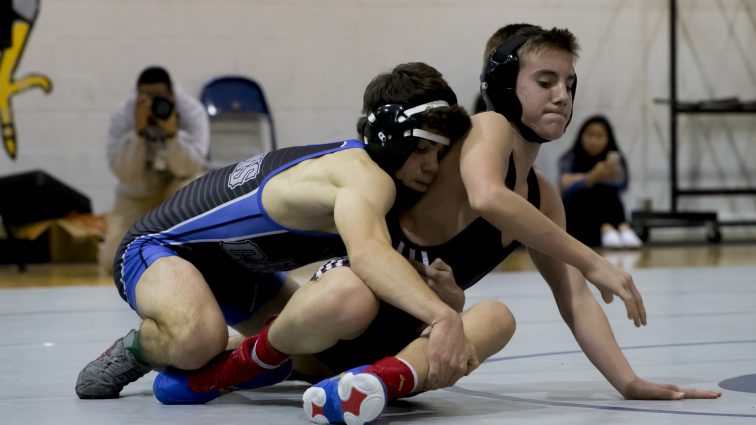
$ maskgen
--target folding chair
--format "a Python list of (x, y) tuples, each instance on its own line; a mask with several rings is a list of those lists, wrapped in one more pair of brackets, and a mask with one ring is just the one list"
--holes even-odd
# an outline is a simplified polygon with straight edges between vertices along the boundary
[(251, 79), (243, 76), (221, 76), (212, 79), (205, 84), (201, 92), (200, 99), (204, 105), (210, 118), (210, 132), (211, 142), (209, 155), (211, 168), (218, 168), (276, 148), (276, 142), (273, 121), (262, 89), (258, 83)]

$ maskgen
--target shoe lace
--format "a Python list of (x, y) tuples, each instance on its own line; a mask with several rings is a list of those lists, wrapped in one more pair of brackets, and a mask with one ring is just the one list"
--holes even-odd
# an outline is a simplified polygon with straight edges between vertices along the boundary
[(125, 349), (117, 350), (113, 356), (113, 351), (112, 347), (101, 356), (105, 363), (101, 370), (101, 375), (103, 375), (115, 385), (122, 386), (134, 381), (147, 373), (149, 370), (147, 366), (141, 367), (136, 358)]
[(110, 357), (117, 343), (111, 346), (97, 357), (96, 360), (103, 361), (104, 361), (109, 357)]

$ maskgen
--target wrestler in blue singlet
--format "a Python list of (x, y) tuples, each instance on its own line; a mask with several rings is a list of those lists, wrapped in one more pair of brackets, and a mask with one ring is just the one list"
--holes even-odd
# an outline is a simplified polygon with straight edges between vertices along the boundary
[(291, 147), (257, 155), (235, 164), (212, 171), (192, 182), (134, 224), (121, 243), (115, 257), (114, 280), (121, 296), (136, 311), (135, 287), (142, 274), (156, 259), (167, 256), (178, 256), (191, 262), (203, 275), (217, 299), (229, 324), (233, 324), (245, 319), (283, 286), (284, 276), (281, 272), (346, 253), (344, 245), (338, 234), (299, 231), (285, 227), (272, 220), (261, 204), (262, 192), (267, 181), (277, 174), (305, 160), (352, 148), (364, 149), (364, 144), (355, 139), (327, 144)]

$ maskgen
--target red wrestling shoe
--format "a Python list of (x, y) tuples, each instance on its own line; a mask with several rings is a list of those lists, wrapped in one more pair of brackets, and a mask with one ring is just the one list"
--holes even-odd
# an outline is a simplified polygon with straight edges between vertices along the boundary
[(250, 352), (257, 340), (257, 336), (252, 336), (244, 339), (237, 349), (225, 351), (216, 357), (203, 368), (193, 371), (186, 371), (173, 368), (169, 368), (159, 373), (153, 383), (153, 393), (158, 400), (165, 404), (204, 404), (224, 394), (238, 390), (258, 388), (273, 385), (286, 379), (292, 371), (292, 359), (288, 360), (281, 365), (271, 369), (264, 369), (251, 358)]

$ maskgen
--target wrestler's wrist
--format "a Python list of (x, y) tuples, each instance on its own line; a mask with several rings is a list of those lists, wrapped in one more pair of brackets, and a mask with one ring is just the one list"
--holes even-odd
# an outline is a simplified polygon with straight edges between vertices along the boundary
[(452, 324), (456, 322), (461, 322), (461, 318), (458, 313), (454, 311), (450, 306), (444, 305), (445, 308), (435, 316), (433, 320), (428, 323), (428, 327), (432, 330), (434, 326), (446, 324)]
[(617, 391), (625, 397), (627, 397), (631, 391), (632, 385), (640, 379), (636, 374), (631, 372), (613, 379), (617, 382), (613, 382), (610, 379), (610, 383), (614, 386)]

